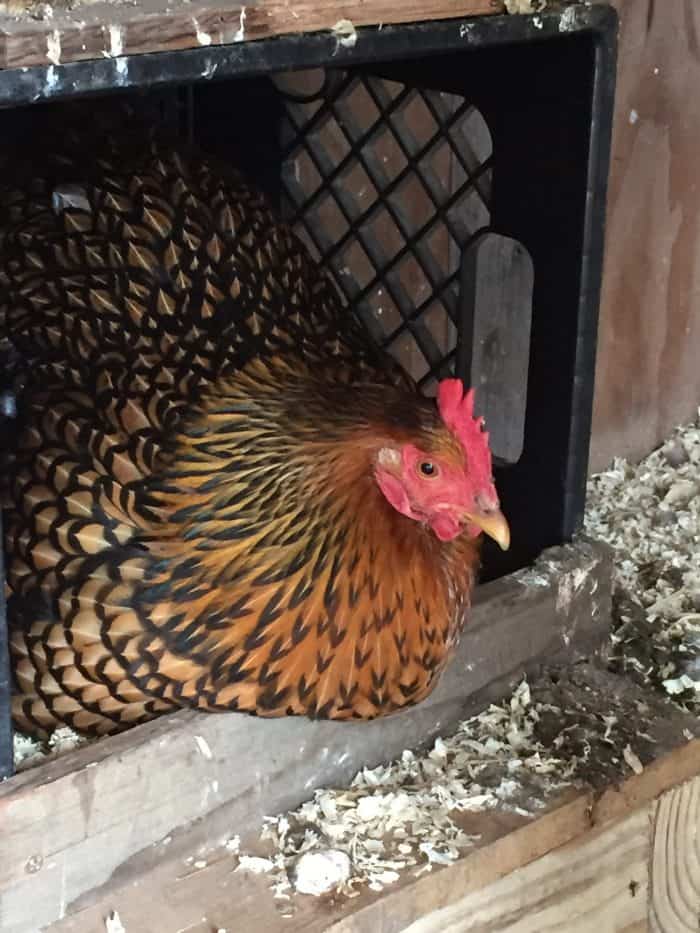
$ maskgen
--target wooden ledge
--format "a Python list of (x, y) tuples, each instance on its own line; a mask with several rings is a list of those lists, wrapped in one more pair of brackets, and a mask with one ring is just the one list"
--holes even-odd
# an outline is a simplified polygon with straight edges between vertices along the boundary
[(332, 30), (341, 20), (350, 20), (355, 27), (386, 25), (499, 14), (505, 12), (504, 0), (410, 0), (401, 4), (391, 0), (246, 0), (140, 0), (134, 3), (102, 0), (102, 2), (79, 4), (70, 11), (55, 8), (50, 18), (32, 19), (26, 12), (15, 18), (0, 14), (0, 69), (66, 64), (70, 62), (221, 45), (285, 35)]
[(630, 933), (650, 930), (668, 933), (695, 933), (700, 912), (700, 852), (696, 843), (700, 820), (700, 740), (696, 739), (668, 754), (600, 798), (589, 789), (560, 793), (536, 819), (491, 812), (475, 815), (469, 829), (483, 836), (476, 849), (450, 866), (416, 878), (410, 874), (380, 895), (365, 892), (356, 899), (339, 901), (295, 896), (290, 917), (288, 902), (274, 902), (266, 876), (236, 873), (236, 857), (222, 853), (204, 868), (170, 864), (109, 895), (90, 908), (50, 927), (50, 933), (103, 933), (105, 916), (116, 909), (127, 933), (209, 933), (213, 930), (309, 933), (501, 933), (518, 930), (546, 930), (556, 933)]
[(0, 913), (3, 933), (26, 933), (28, 904), (35, 930), (75, 911), (158, 864), (168, 852), (189, 855), (198, 844), (211, 849), (233, 834), (260, 828), (263, 816), (295, 807), (321, 786), (343, 786), (362, 766), (372, 767), (449, 731), (464, 717), (485, 704), (485, 692), (504, 694), (526, 669), (533, 673), (542, 662), (572, 661), (595, 652), (607, 637), (611, 603), (611, 559), (609, 548), (584, 540), (545, 552), (535, 566), (479, 588), (471, 619), (456, 654), (432, 698), (410, 711), (366, 724), (338, 724), (297, 719), (265, 721), (239, 715), (206, 715), (186, 712), (150, 723), (117, 737), (106, 739), (24, 772), (0, 785)]

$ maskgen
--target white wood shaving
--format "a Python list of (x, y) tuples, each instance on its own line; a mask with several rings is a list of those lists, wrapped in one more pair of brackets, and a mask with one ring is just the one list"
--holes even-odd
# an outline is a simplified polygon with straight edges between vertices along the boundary
[(85, 737), (76, 733), (68, 727), (61, 727), (53, 732), (48, 742), (48, 746), (51, 752), (62, 753), (84, 745), (88, 741)]
[(354, 24), (349, 20), (345, 19), (341, 19), (332, 27), (332, 32), (339, 46), (347, 48), (353, 48), (357, 43), (358, 35)]
[(643, 765), (639, 757), (633, 750), (628, 743), (623, 750), (623, 757), (625, 761), (635, 774), (641, 774), (644, 769)]
[[(347, 789), (322, 789), (292, 813), (266, 819), (260, 840), (268, 845), (274, 894), (287, 899), (294, 883), (296, 867), (305, 855), (318, 855), (331, 850), (346, 854), (353, 871), (334, 888), (340, 893), (353, 894), (356, 886), (364, 884), (376, 892), (397, 881), (403, 869), (431, 870), (431, 866), (451, 863), (478, 840), (462, 831), (455, 818), (461, 813), (500, 808), (531, 816), (543, 803), (548, 792), (568, 784), (579, 761), (554, 757), (533, 735), (541, 708), (531, 700), (529, 685), (524, 679), (509, 699), (460, 724), (454, 736), (436, 739), (432, 748), (424, 757), (406, 749), (397, 761), (360, 771)], [(247, 865), (251, 856), (241, 855), (241, 866)]]
[(505, 0), (506, 11), (512, 15), (532, 14), (541, 12), (545, 9), (547, 4), (546, 0)]
[(30, 737), (20, 733), (14, 733), (14, 762), (16, 770), (20, 770), (25, 768), (32, 764), (36, 763), (46, 757), (45, 746), (36, 740)]
[(247, 7), (243, 6), (240, 13), (239, 22), (239, 27), (234, 36), (233, 42), (241, 42), (245, 40), (245, 32), (246, 12), (246, 8)]
[(695, 681), (685, 673), (679, 677), (662, 681), (663, 686), (669, 695), (676, 695), (681, 694), (689, 690), (700, 691), (700, 680)]
[(67, 727), (61, 727), (54, 732), (46, 743), (19, 733), (14, 733), (14, 761), (16, 770), (20, 771), (40, 763), (50, 758), (57, 757), (67, 752), (86, 744), (89, 740), (77, 734)]
[(256, 874), (266, 873), (271, 871), (274, 867), (273, 863), (270, 859), (252, 856), (242, 855), (239, 859), (239, 863), (235, 871), (247, 871)]
[(46, 58), (54, 65), (59, 65), (61, 61), (61, 54), (62, 50), (61, 45), (61, 32), (56, 28), (47, 38)]
[(293, 881), (295, 889), (300, 893), (318, 896), (338, 888), (343, 885), (349, 880), (351, 873), (351, 863), (347, 854), (343, 851), (332, 849), (328, 849), (315, 852), (306, 852), (298, 859), (293, 872)]
[(105, 920), (105, 925), (106, 933), (126, 933), (126, 930), (122, 923), (117, 910), (112, 910)]

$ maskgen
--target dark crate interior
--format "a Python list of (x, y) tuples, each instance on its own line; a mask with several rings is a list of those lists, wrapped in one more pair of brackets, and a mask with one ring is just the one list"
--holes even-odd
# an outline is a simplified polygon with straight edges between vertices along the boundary
[[(218, 70), (223, 80), (180, 83), (175, 65), (170, 76), (126, 93), (151, 107), (156, 101), (161, 120), (182, 137), (237, 165), (265, 192), (328, 271), (350, 313), (358, 314), (376, 339), (398, 359), (429, 395), (443, 376), (455, 374), (472, 383), (480, 374), (469, 371), (463, 347), (498, 317), (498, 308), (466, 307), (463, 273), (465, 258), (478, 237), (488, 230), (521, 243), (534, 265), (534, 285), (525, 377), (511, 389), (522, 418), (522, 452), (510, 462), (497, 461), (496, 480), (512, 531), (512, 549), (504, 556), (488, 544), (484, 550), (484, 579), (496, 577), (530, 563), (546, 547), (569, 540), (582, 521), (590, 428), (613, 74), (609, 24), (543, 40), (535, 28), (513, 40), (495, 18), (492, 26), (479, 24), (483, 40), (468, 46), (444, 35), (445, 23), (385, 30), (376, 54), (344, 52), (337, 62), (337, 48), (324, 55), (297, 39), (295, 67), (290, 71), (283, 40), (253, 43), (270, 51), (238, 74), (234, 63)], [(9, 107), (0, 112), (0, 139), (33, 132), (46, 108), (61, 107), (60, 103)], [(0, 724), (9, 736), (3, 689), (8, 685), (0, 664)], [(175, 62), (190, 54), (184, 51), (170, 55)], [(74, 96), (68, 82), (63, 97)]]
[(402, 83), (348, 72), (289, 75), (286, 86), (319, 86), (304, 100), (288, 96), (283, 128), (283, 207), (317, 259), (330, 269), (339, 291), (365, 322), (378, 342), (386, 346), (425, 391), (433, 392), (437, 379), (454, 371), (459, 313), (459, 270), (462, 251), (477, 231), (489, 227), (492, 141), (485, 121), (467, 99), (446, 92), (418, 89)]

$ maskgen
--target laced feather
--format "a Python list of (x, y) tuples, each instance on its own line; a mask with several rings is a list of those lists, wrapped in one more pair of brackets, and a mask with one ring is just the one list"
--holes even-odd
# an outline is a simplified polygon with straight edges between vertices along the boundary
[(432, 406), (419, 401), (404, 374), (377, 351), (291, 234), (235, 173), (168, 146), (148, 143), (140, 152), (108, 143), (96, 166), (86, 171), (75, 156), (32, 184), (0, 192), (3, 234), (0, 244), (0, 326), (27, 364), (18, 439), (3, 468), (10, 478), (5, 521), (11, 639), (16, 685), (14, 716), (20, 728), (44, 734), (62, 722), (88, 734), (114, 732), (177, 707), (368, 719), (417, 701), (430, 691), (457, 637), (473, 580), (477, 550), (465, 537), (448, 546), (390, 509), (371, 478), (371, 452), (402, 438), (438, 446), (449, 437)]

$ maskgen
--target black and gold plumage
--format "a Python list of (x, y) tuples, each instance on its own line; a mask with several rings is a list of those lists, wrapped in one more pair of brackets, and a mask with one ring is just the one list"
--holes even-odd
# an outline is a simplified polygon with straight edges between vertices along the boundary
[(3, 466), (10, 639), (16, 686), (13, 714), (19, 728), (44, 735), (63, 722), (82, 732), (106, 734), (178, 707), (346, 718), (369, 718), (417, 701), (431, 690), (460, 629), (475, 571), (476, 540), (466, 533), (446, 542), (390, 505), (376, 481), (375, 464), (380, 453), (408, 443), (464, 468), (465, 451), (429, 401), (422, 400), (397, 366), (378, 352), (293, 235), (235, 172), (193, 153), (148, 138), (139, 144), (110, 141), (91, 159), (67, 143), (42, 173), (0, 188), (0, 328), (25, 365), (16, 438)]

